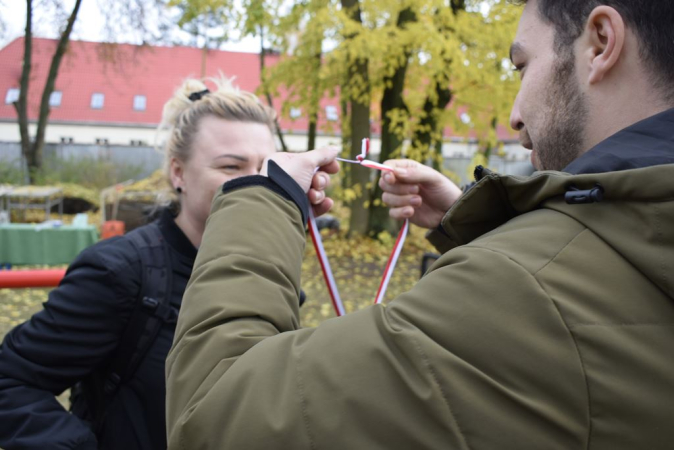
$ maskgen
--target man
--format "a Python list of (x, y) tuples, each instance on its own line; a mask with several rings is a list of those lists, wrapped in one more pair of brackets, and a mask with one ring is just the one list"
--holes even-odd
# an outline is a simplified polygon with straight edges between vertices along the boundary
[(396, 172), (381, 183), (392, 214), (434, 229), (430, 237), (445, 253), (413, 289), (385, 306), (372, 307), (323, 324), (315, 329), (299, 329), (296, 300), (309, 201), (320, 214), (332, 204), (323, 194), (328, 175), (337, 170), (334, 149), (271, 157), (264, 176), (227, 183), (214, 201), (205, 236), (183, 304), (175, 341), (167, 363), (169, 448), (464, 449), (667, 449), (674, 443), (674, 358), (674, 190), (670, 181), (674, 175), (674, 3), (669, 0), (530, 0), (525, 6), (512, 51), (513, 62), (522, 73), (522, 85), (510, 118), (537, 167), (544, 170), (529, 178), (501, 177), (482, 170), (476, 185), (463, 195), (438, 173), (417, 164), (393, 161)]

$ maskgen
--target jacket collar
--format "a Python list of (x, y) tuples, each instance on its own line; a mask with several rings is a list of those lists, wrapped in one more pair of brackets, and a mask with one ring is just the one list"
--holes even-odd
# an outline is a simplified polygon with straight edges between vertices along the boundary
[(664, 164), (674, 164), (674, 108), (648, 118), (620, 131), (603, 141), (568, 165), (562, 172), (573, 174), (582, 174), (610, 172), (641, 168)]
[[(478, 182), (457, 201), (442, 220), (441, 227), (453, 245), (463, 245), (496, 228), (514, 217), (537, 209), (552, 202), (565, 204), (565, 194), (571, 190), (591, 190), (598, 185), (602, 186), (604, 199), (608, 201), (657, 201), (672, 196), (671, 180), (674, 175), (674, 108), (631, 126), (612, 136), (569, 165), (564, 172), (548, 171), (536, 172), (530, 177), (497, 175), (486, 169), (476, 172)], [(578, 205), (568, 205), (572, 210), (579, 210)]]
[(189, 261), (190, 265), (195, 261), (197, 250), (178, 226), (175, 222), (175, 218), (168, 208), (164, 208), (161, 212), (158, 221), (158, 225), (164, 237), (171, 247), (182, 257)]
[[(671, 181), (674, 177), (674, 160), (671, 155), (674, 149), (674, 111), (669, 111), (624, 130), (591, 151), (595, 154), (576, 167), (582, 173), (574, 174), (554, 171), (538, 172), (529, 177), (501, 176), (483, 170), (481, 179), (455, 203), (441, 223), (446, 239), (442, 246), (446, 248), (467, 244), (520, 215), (542, 208), (555, 211), (572, 218), (592, 231), (670, 296), (674, 298), (674, 285), (669, 274), (674, 270), (674, 234), (670, 225), (674, 220), (674, 192)], [(599, 203), (570, 201), (567, 194), (593, 190), (600, 186), (604, 196)], [(538, 220), (541, 225), (555, 227), (555, 222), (547, 222), (552, 216), (532, 216), (530, 220)]]

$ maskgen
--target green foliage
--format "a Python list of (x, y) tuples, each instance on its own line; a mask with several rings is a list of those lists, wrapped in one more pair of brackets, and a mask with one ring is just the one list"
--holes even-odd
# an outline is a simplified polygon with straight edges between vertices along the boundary
[(206, 48), (213, 47), (217, 48), (222, 43), (228, 40), (230, 32), (237, 27), (237, 19), (234, 1), (228, 0), (164, 0), (167, 6), (177, 8), (179, 12), (177, 19), (177, 24), (180, 28), (196, 38), (200, 38), (204, 41), (202, 45)]
[[(261, 91), (278, 98), (282, 89), (286, 92), (281, 114), (287, 118), (291, 108), (298, 107), (312, 119), (323, 114), (318, 100), (330, 95), (350, 102), (350, 112), (358, 104), (369, 105), (370, 117), (386, 124), (394, 148), (387, 149), (441, 168), (439, 149), (443, 139), (443, 130), (450, 128), (457, 136), (478, 138), (486, 154), (499, 147), (496, 131), (498, 125), (507, 125), (509, 109), (520, 83), (508, 59), (509, 46), (516, 30), (521, 9), (502, 0), (301, 0), (290, 4), (281, 0), (243, 0), (243, 10), (237, 25), (244, 35), (263, 33), (266, 40), (282, 56), (275, 65), (265, 70)], [(206, 5), (227, 8), (230, 0), (172, 0), (173, 4), (189, 5), (190, 11), (197, 12)], [(381, 107), (381, 99), (402, 77), (401, 101), (390, 107)], [(344, 198), (367, 200), (369, 196), (358, 188), (356, 178), (348, 177)], [(347, 117), (342, 117), (342, 132), (361, 133)]]
[[(440, 141), (442, 128), (450, 127), (461, 136), (474, 135), (492, 149), (497, 146), (493, 123), (506, 124), (508, 113), (519, 83), (508, 60), (509, 45), (514, 35), (520, 12), (519, 8), (497, 0), (467, 2), (466, 10), (455, 12), (443, 1), (435, 0), (363, 0), (359, 3), (362, 13), (362, 24), (354, 20), (340, 6), (340, 2), (325, 0), (307, 0), (293, 8), (290, 14), (277, 20), (272, 31), (280, 48), (285, 54), (280, 63), (270, 70), (266, 82), (273, 93), (278, 94), (281, 85), (289, 91), (289, 97), (284, 113), (292, 106), (308, 106), (316, 85), (311, 75), (316, 71), (314, 55), (317, 49), (329, 43), (335, 48), (325, 53), (317, 75), (321, 95), (334, 94), (339, 87), (359, 100), (370, 102), (376, 115), (380, 97), (391, 82), (391, 76), (406, 63), (408, 67), (403, 97), (407, 109), (395, 109), (387, 112), (392, 132), (402, 138), (409, 138), (416, 132), (434, 133), (434, 141)], [(448, 108), (428, 113), (423, 110), (425, 102), (437, 100), (437, 84), (451, 88), (452, 102)], [(349, 62), (367, 59), (369, 68), (368, 81), (373, 89), (371, 99), (364, 80), (356, 76), (345, 84), (343, 80), (349, 72)], [(415, 19), (401, 27), (397, 25), (399, 14), (407, 8), (412, 9)], [(430, 113), (437, 121), (437, 127), (432, 131), (423, 120)], [(291, 47), (288, 35), (298, 42)]]
[(0, 160), (0, 184), (4, 184), (17, 185), (24, 184), (25, 181), (24, 172), (21, 168), (20, 162), (15, 160), (16, 161), (10, 161)]

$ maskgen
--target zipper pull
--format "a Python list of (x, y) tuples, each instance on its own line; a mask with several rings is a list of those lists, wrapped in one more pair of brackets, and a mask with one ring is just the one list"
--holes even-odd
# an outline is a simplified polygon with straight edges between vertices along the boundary
[(582, 204), (597, 203), (603, 200), (604, 189), (601, 185), (597, 183), (594, 188), (587, 190), (579, 190), (574, 185), (570, 186), (568, 191), (565, 194), (565, 200), (567, 204)]
[(485, 168), (481, 165), (479, 165), (475, 167), (474, 172), (474, 177), (476, 182), (481, 180), (484, 175)]

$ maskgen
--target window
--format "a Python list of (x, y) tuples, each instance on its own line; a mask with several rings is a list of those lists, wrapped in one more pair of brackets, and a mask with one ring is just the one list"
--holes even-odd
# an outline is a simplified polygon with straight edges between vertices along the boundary
[(301, 108), (291, 108), (290, 111), (290, 116), (292, 119), (296, 119), (300, 117), (301, 117), (302, 112)]
[(60, 91), (53, 91), (50, 95), (49, 102), (49, 106), (53, 107), (57, 107), (61, 105), (62, 96), (62, 92)]
[(61, 139), (60, 139), (62, 144), (70, 144), (74, 143), (74, 138), (72, 137), (61, 137)]
[(106, 138), (95, 138), (97, 139), (95, 141), (97, 145), (108, 145), (109, 143), (108, 139)]
[(135, 97), (134, 95), (133, 105), (133, 109), (136, 111), (145, 111), (146, 109), (146, 96), (142, 95), (136, 95)]
[(7, 90), (5, 102), (7, 104), (11, 104), (17, 101), (18, 101), (20, 93), (20, 89), (16, 88), (11, 88)]
[(339, 117), (338, 115), (337, 108), (334, 106), (326, 106), (325, 111), (327, 120), (330, 121), (337, 121)]
[(100, 93), (93, 93), (91, 99), (91, 108), (96, 109), (102, 109), (104, 105), (104, 98), (105, 98), (104, 94)]

